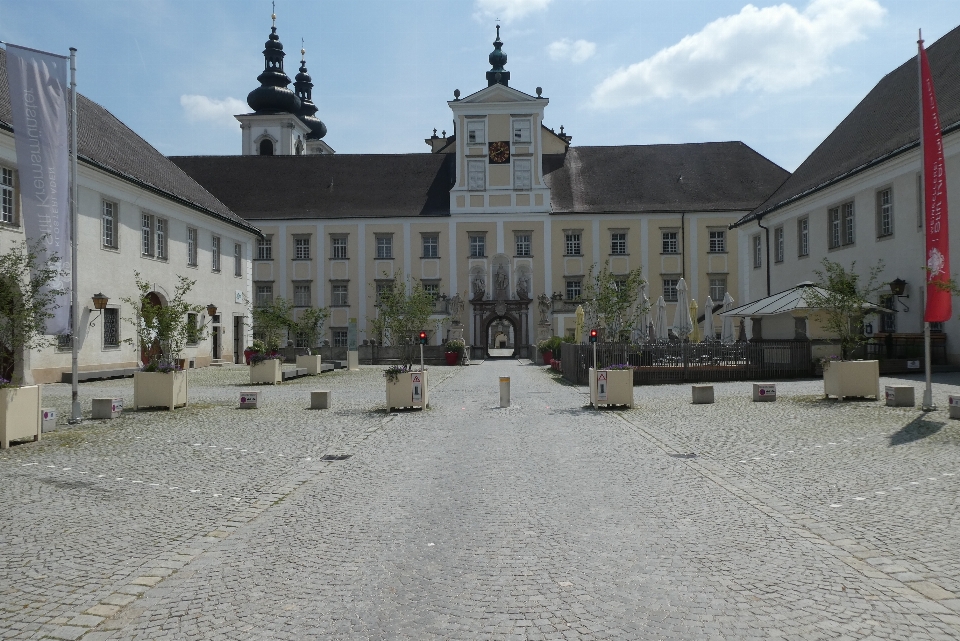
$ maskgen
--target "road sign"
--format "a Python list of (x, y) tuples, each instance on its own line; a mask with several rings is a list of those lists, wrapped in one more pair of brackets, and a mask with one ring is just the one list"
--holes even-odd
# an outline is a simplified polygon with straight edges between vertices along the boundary
[(607, 371), (600, 370), (597, 374), (597, 401), (607, 401), (607, 379), (608, 375)]
[(422, 384), (422, 373), (412, 373), (411, 376), (412, 402), (417, 403), (422, 402), (422, 393), (423, 389)]

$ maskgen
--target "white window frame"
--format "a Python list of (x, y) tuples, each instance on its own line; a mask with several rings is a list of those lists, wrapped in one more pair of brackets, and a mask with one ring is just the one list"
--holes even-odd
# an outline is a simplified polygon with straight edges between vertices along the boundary
[(348, 237), (345, 235), (331, 235), (331, 258), (336, 259), (348, 259)]
[(272, 260), (272, 235), (265, 235), (264, 238), (257, 238), (257, 260)]
[(715, 304), (722, 302), (727, 292), (727, 276), (711, 275), (709, 279), (710, 298)]
[(532, 254), (532, 235), (527, 232), (515, 234), (515, 251), (517, 257), (530, 257)]
[(726, 253), (726, 234), (725, 230), (709, 230), (709, 253)]
[(565, 233), (565, 237), (564, 256), (582, 256), (582, 233), (578, 231), (569, 231)]
[(784, 230), (783, 226), (774, 227), (774, 242), (775, 254), (774, 258), (776, 263), (781, 263), (784, 261), (785, 253)]
[(514, 190), (532, 190), (532, 160), (528, 159), (513, 159)]
[(466, 121), (467, 135), (467, 144), (486, 144), (485, 129), (485, 120), (481, 119), (469, 119)]
[(661, 233), (662, 244), (661, 249), (661, 254), (679, 254), (679, 232), (675, 230), (662, 230)]
[(611, 234), (611, 247), (610, 251), (611, 255), (627, 255), (627, 232), (621, 231), (613, 231)]
[(486, 238), (486, 234), (480, 233), (478, 234), (468, 234), (468, 253), (471, 258), (481, 258), (486, 256), (485, 250), (486, 244), (485, 242)]
[(115, 202), (104, 199), (101, 202), (101, 244), (102, 248), (117, 250), (118, 248), (117, 219), (117, 214), (118, 206)]
[(294, 307), (309, 307), (312, 303), (312, 295), (310, 283), (294, 283)]
[(843, 245), (851, 245), (855, 243), (855, 213), (853, 200), (841, 205), (843, 213)]
[(679, 278), (671, 277), (662, 278), (662, 288), (664, 300), (666, 302), (678, 302), (678, 290)]
[(141, 256), (150, 257), (154, 257), (154, 229), (155, 219), (153, 215), (145, 212), (141, 212)]
[(255, 306), (260, 307), (266, 306), (272, 303), (273, 299), (273, 283), (259, 283), (254, 286), (255, 296)]
[(169, 224), (167, 219), (156, 216), (156, 232), (155, 251), (157, 260), (166, 260), (168, 257), (167, 253), (168, 245)]
[(197, 228), (189, 227), (187, 229), (187, 266), (194, 267), (198, 266), (198, 232)]
[(331, 284), (331, 307), (345, 307), (349, 306), (349, 285), (345, 282), (336, 282)]
[(4, 167), (0, 166), (0, 223), (11, 225), (16, 225), (18, 221), (17, 212), (18, 200), (16, 186), (16, 175), (14, 170), (8, 167)]
[(235, 277), (242, 277), (242, 259), (243, 255), (242, 246), (240, 243), (234, 243), (234, 250), (235, 268), (234, 273)]
[(439, 234), (431, 232), (431, 233), (421, 233), (422, 245), (422, 258), (439, 258)]
[(308, 260), (311, 258), (310, 245), (311, 236), (307, 235), (298, 235), (294, 237), (294, 260)]
[(345, 328), (331, 328), (332, 340), (332, 347), (348, 347), (348, 330)]
[(756, 234), (751, 237), (752, 242), (753, 266), (756, 269), (762, 267), (763, 261), (762, 240), (760, 234)]
[(220, 273), (220, 261), (221, 257), (220, 253), (221, 247), (221, 238), (217, 235), (212, 235), (211, 240), (211, 267), (213, 272)]
[(565, 300), (572, 301), (580, 300), (582, 296), (582, 281), (579, 279), (567, 279), (565, 283)]
[(892, 191), (891, 186), (877, 191), (877, 238), (887, 238), (893, 236), (894, 232), (893, 204)]
[(803, 216), (798, 219), (798, 257), (805, 257), (809, 255), (809, 216)]
[(475, 191), (482, 191), (486, 189), (486, 160), (467, 160), (468, 184), (468, 190)]
[(520, 118), (512, 120), (512, 142), (515, 144), (528, 144), (532, 143), (532, 120), (529, 118)]
[(375, 254), (377, 259), (381, 259), (386, 260), (393, 259), (393, 246), (392, 242), (393, 238), (392, 234), (376, 234), (375, 239), (376, 249)]

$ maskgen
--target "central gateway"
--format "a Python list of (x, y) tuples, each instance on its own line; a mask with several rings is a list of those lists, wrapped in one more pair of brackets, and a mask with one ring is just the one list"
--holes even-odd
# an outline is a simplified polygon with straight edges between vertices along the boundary
[(480, 270), (473, 274), (471, 303), (473, 315), (472, 358), (487, 358), (493, 356), (507, 356), (529, 358), (530, 341), (529, 330), (529, 276), (525, 271), (517, 275), (515, 297), (511, 297), (510, 265), (505, 256), (497, 255), (493, 262), (493, 296), (488, 296), (485, 274)]

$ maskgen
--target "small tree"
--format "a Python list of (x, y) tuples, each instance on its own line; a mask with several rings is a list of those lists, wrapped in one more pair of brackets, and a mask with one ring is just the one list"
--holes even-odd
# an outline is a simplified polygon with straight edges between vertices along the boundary
[(583, 290), (584, 308), (587, 327), (603, 327), (605, 341), (620, 341), (631, 330), (639, 314), (630, 312), (639, 299), (639, 289), (645, 282), (639, 267), (622, 276), (611, 273), (608, 261), (597, 273), (591, 268)]
[(883, 261), (879, 260), (875, 266), (869, 269), (865, 281), (855, 270), (855, 261), (851, 263), (849, 270), (845, 269), (841, 264), (824, 258), (822, 262), (823, 270), (815, 270), (818, 289), (810, 288), (803, 294), (807, 307), (821, 309), (824, 318), (823, 325), (826, 330), (837, 336), (841, 347), (841, 357), (845, 359), (866, 340), (862, 330), (864, 317), (874, 306), (872, 299), (885, 284), (879, 283), (879, 276), (883, 269)]
[(58, 258), (54, 255), (46, 265), (38, 265), (38, 249), (44, 238), (31, 245), (24, 241), (17, 242), (8, 250), (0, 254), (0, 384), (7, 380), (16, 385), (22, 384), (23, 374), (21, 365), (24, 351), (49, 345), (52, 341), (46, 335), (46, 322), (54, 316), (53, 310), (59, 307), (55, 299), (64, 293), (63, 289), (50, 286), (61, 278), (63, 273), (53, 266), (60, 264)]
[(322, 335), (324, 325), (329, 317), (330, 313), (327, 308), (320, 308), (310, 307), (300, 311), (299, 316), (295, 321), (292, 321), (290, 326), (295, 336), (302, 338), (307, 341), (307, 348), (312, 349), (317, 346)]
[(380, 341), (385, 345), (401, 347), (401, 360), (406, 367), (412, 365), (414, 358), (414, 349), (419, 331), (424, 330), (435, 307), (433, 296), (425, 290), (421, 282), (417, 281), (412, 283), (409, 294), (407, 294), (407, 282), (403, 280), (399, 269), (393, 276), (393, 281), (381, 291), (376, 304), (377, 310), (377, 317), (370, 320), (370, 325)]
[(177, 275), (178, 282), (175, 288), (173, 296), (166, 305), (155, 304), (149, 299), (153, 288), (151, 283), (142, 279), (140, 273), (135, 270), (134, 278), (139, 294), (138, 298), (124, 297), (120, 299), (133, 308), (133, 315), (123, 320), (134, 326), (136, 333), (136, 344), (133, 338), (124, 339), (125, 343), (139, 347), (142, 354), (147, 351), (155, 351), (148, 362), (143, 362), (146, 367), (167, 367), (176, 366), (188, 341), (200, 342), (206, 338), (207, 329), (191, 323), (189, 315), (202, 313), (205, 309), (203, 305), (187, 303), (185, 299), (197, 282), (182, 275)]

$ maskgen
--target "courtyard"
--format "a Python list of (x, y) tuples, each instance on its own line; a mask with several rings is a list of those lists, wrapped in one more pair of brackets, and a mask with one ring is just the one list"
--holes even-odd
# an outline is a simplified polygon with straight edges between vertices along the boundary
[[(689, 385), (636, 387), (633, 410), (590, 410), (586, 388), (568, 385), (552, 371), (525, 361), (502, 360), (430, 369), (430, 409), (386, 413), (381, 367), (365, 367), (264, 387), (260, 410), (238, 410), (239, 391), (249, 388), (245, 366), (190, 371), (190, 405), (177, 411), (128, 411), (113, 421), (86, 421), (0, 452), (0, 639), (672, 639), (954, 639), (960, 636), (960, 424), (947, 419), (947, 394), (957, 391), (960, 373), (935, 376), (935, 412), (886, 407), (877, 402), (823, 400), (821, 380), (780, 381), (776, 403), (751, 403), (750, 383), (717, 383), (714, 405), (691, 405)], [(93, 397), (122, 396), (132, 404), (131, 379), (81, 384), (85, 411)], [(68, 415), (70, 387), (46, 384), (43, 404)], [(309, 391), (330, 389), (333, 409), (309, 410)], [(499, 376), (511, 377), (512, 406), (499, 408)], [(880, 379), (882, 384), (914, 384), (920, 398), (921, 379)]]

